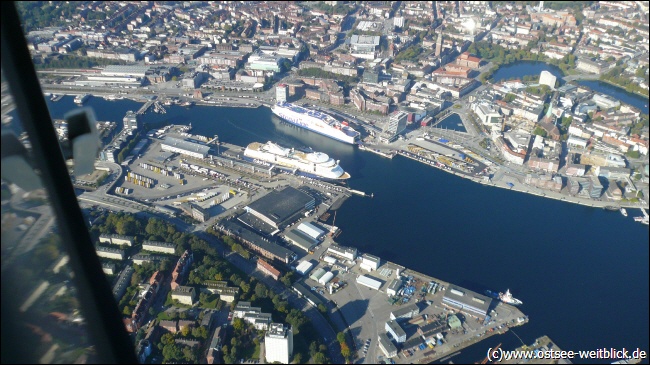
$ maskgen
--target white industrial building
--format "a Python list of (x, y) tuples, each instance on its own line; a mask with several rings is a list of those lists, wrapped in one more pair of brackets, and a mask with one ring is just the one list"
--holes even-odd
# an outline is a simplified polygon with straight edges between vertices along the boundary
[(285, 364), (289, 364), (293, 351), (293, 336), (292, 329), (288, 326), (278, 323), (271, 323), (269, 331), (265, 334), (265, 357), (267, 363), (279, 362)]
[(163, 150), (184, 155), (190, 156), (196, 158), (202, 159), (206, 157), (211, 147), (196, 143), (187, 141), (181, 139), (170, 137), (166, 137), (161, 145)]
[(361, 268), (367, 271), (370, 271), (377, 270), (380, 265), (380, 259), (379, 257), (367, 254), (362, 255), (362, 262), (360, 265)]
[(356, 281), (357, 283), (368, 287), (375, 290), (379, 290), (382, 284), (380, 281), (371, 278), (364, 275), (360, 275), (357, 279)]
[(314, 239), (318, 239), (319, 238), (326, 233), (325, 232), (325, 231), (319, 228), (312, 223), (308, 222), (303, 222), (298, 225), (297, 229), (302, 232), (306, 234)]
[(329, 246), (327, 252), (335, 255), (349, 260), (353, 260), (356, 259), (358, 252), (356, 248), (346, 247), (333, 244)]
[(324, 274), (318, 281), (319, 284), (324, 285), (326, 284), (334, 278), (334, 274), (332, 272), (328, 272)]
[(314, 265), (310, 262), (306, 261), (302, 261), (296, 268), (296, 270), (299, 274), (304, 275), (308, 273), (311, 269), (313, 266)]
[(386, 290), (386, 292), (389, 296), (393, 296), (397, 294), (402, 285), (402, 281), (399, 279), (395, 279), (392, 281), (391, 282)]
[(336, 264), (337, 260), (334, 258), (330, 256), (325, 256), (323, 259), (325, 262), (332, 265)]

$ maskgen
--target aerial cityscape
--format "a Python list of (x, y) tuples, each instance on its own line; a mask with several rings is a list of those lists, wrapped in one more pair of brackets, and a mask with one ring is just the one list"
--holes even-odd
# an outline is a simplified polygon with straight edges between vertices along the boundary
[[(89, 233), (92, 242), (84, 242), (105, 275), (115, 300), (98, 306), (117, 308), (136, 357), (141, 363), (353, 363), (357, 364), (434, 363), (647, 363), (650, 339), (649, 166), (649, 4), (638, 1), (312, 1), (164, 1), (18, 1), (15, 5), (25, 41), (41, 90), (31, 91), (46, 104), (51, 120), (28, 120), (17, 93), (15, 72), (2, 67), (2, 273), (3, 321), (10, 315), (18, 331), (14, 339), (3, 332), (3, 363), (103, 363), (93, 325), (79, 293), (82, 287), (70, 242), (52, 199), (60, 187), (48, 186), (43, 159), (62, 159), (78, 202), (68, 202), (84, 217), (75, 228)], [(48, 130), (59, 142), (61, 156), (39, 155), (33, 128)]]

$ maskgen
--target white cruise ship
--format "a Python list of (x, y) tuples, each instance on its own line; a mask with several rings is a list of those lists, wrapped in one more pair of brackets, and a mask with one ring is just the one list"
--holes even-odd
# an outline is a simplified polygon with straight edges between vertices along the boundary
[(286, 148), (272, 142), (268, 142), (264, 144), (257, 142), (253, 142), (247, 146), (244, 152), (244, 159), (256, 163), (266, 166), (274, 166), (288, 170), (298, 172), (303, 175), (310, 177), (327, 180), (342, 180), (349, 179), (350, 175), (339, 166), (339, 161), (336, 161), (324, 153), (318, 152), (307, 152), (297, 151), (292, 148)]
[(74, 102), (78, 104), (82, 104), (86, 101), (87, 101), (90, 96), (90, 94), (82, 94), (84, 95), (79, 95), (75, 97)]
[(289, 103), (283, 102), (279, 102), (272, 107), (272, 112), (279, 117), (294, 125), (346, 143), (353, 144), (357, 143), (359, 136), (359, 132), (350, 127), (347, 122), (340, 122), (328, 114), (318, 111), (308, 109)]

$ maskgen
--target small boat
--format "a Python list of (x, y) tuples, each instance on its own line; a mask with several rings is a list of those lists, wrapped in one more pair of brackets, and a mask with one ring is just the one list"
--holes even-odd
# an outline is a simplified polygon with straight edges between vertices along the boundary
[(524, 303), (520, 300), (515, 298), (510, 294), (509, 289), (504, 293), (499, 293), (499, 297), (502, 302), (513, 305), (520, 305)]
[(604, 209), (611, 211), (616, 211), (620, 209), (614, 206), (605, 206)]
[(625, 208), (620, 208), (620, 211), (622, 215), (626, 217), (628, 216), (627, 212)]

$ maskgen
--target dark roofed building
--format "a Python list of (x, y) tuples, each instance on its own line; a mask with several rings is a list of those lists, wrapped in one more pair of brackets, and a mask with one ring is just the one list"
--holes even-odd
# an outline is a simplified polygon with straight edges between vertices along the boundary
[(284, 238), (292, 244), (302, 249), (303, 250), (308, 252), (312, 250), (315, 245), (319, 244), (317, 240), (295, 229), (293, 229), (285, 233)]
[(315, 204), (315, 199), (304, 192), (289, 186), (281, 190), (275, 190), (245, 207), (246, 210), (275, 228), (280, 228), (290, 223), (294, 220), (303, 212), (314, 208)]
[(252, 231), (237, 220), (223, 220), (216, 226), (226, 234), (238, 237), (247, 247), (267, 258), (271, 259), (275, 259), (284, 263), (289, 263), (294, 260), (296, 256), (295, 253), (287, 249)]

